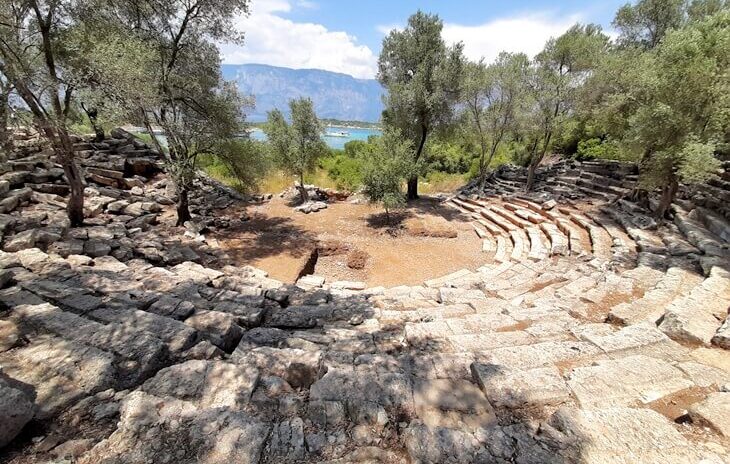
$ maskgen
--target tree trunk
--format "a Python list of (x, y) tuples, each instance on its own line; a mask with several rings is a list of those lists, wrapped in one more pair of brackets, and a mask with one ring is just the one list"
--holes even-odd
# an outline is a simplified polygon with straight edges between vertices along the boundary
[(528, 173), (525, 188), (526, 191), (529, 192), (532, 190), (534, 183), (535, 177), (535, 173), (538, 163), (533, 162), (531, 162), (528, 168)]
[(303, 171), (300, 175), (299, 190), (302, 203), (303, 204), (309, 201), (309, 199), (307, 191), (305, 187), (304, 180), (304, 176)]
[[(408, 179), (407, 188), (407, 200), (413, 200), (418, 199), (418, 175), (414, 174), (411, 178)], [(421, 129), (421, 139), (415, 155), (414, 161), (417, 162), (420, 158), (422, 154), (424, 148), (428, 133), (428, 128), (422, 124)]]
[(413, 200), (418, 199), (418, 177), (419, 176), (415, 175), (408, 179), (407, 186), (407, 200)]
[(9, 119), (9, 93), (4, 87), (0, 92), (0, 162), (6, 161), (13, 147), (11, 135), (11, 132), (7, 130)]
[(655, 218), (659, 221), (663, 220), (668, 218), (667, 214), (670, 207), (673, 202), (675, 197), (678, 190), (678, 182), (673, 178), (669, 185), (663, 187), (661, 196), (660, 201), (655, 212)]
[(191, 215), (189, 209), (188, 187), (183, 186), (179, 186), (178, 189), (177, 216), (177, 221), (176, 225), (180, 226), (191, 219)]
[(94, 141), (98, 143), (102, 142), (105, 138), (104, 129), (98, 123), (98, 112), (96, 108), (87, 108), (82, 102), (81, 106), (84, 111), (89, 119), (90, 122), (95, 133), (95, 137)]
[[(67, 213), (71, 227), (79, 227), (83, 225), (84, 217), (84, 188), (82, 175), (74, 159), (74, 155), (72, 147), (69, 150), (70, 142), (67, 136), (59, 134), (61, 141), (60, 146), (53, 147), (62, 166), (70, 188), (70, 195), (67, 204)], [(68, 143), (63, 143), (65, 138)]]

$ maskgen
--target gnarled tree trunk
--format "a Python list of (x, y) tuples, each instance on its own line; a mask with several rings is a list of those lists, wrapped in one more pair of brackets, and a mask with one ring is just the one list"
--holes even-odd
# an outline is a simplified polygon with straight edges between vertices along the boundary
[[(413, 200), (418, 199), (418, 175), (414, 174), (408, 179), (407, 184), (407, 200)], [(418, 162), (422, 154), (426, 141), (428, 133), (428, 129), (425, 125), (421, 125), (421, 135), (420, 142), (415, 155), (414, 162)]]
[(177, 216), (177, 220), (176, 225), (179, 226), (183, 225), (187, 221), (191, 220), (191, 216), (189, 208), (188, 188), (184, 186), (178, 186)]
[(660, 200), (654, 215), (657, 220), (660, 221), (668, 218), (668, 211), (676, 196), (679, 186), (676, 179), (672, 179), (670, 183), (663, 187)]
[(68, 183), (70, 188), (70, 195), (67, 204), (67, 214), (72, 227), (82, 226), (84, 221), (84, 181), (83, 176), (75, 161), (74, 154), (73, 145), (69, 136), (65, 129), (58, 128), (53, 141), (54, 150), (58, 160), (62, 166)]
[(12, 140), (10, 131), (7, 130), (9, 119), (9, 92), (4, 87), (0, 89), (0, 162), (4, 162), (7, 158), (12, 150)]
[(299, 191), (302, 204), (303, 204), (309, 201), (309, 197), (304, 183), (304, 172), (300, 173), (299, 185), (298, 189)]
[(90, 122), (95, 133), (95, 137), (94, 141), (98, 143), (102, 142), (105, 137), (105, 133), (103, 129), (98, 122), (98, 112), (96, 108), (87, 108), (85, 104), (81, 102), (81, 106), (84, 111), (89, 119)]

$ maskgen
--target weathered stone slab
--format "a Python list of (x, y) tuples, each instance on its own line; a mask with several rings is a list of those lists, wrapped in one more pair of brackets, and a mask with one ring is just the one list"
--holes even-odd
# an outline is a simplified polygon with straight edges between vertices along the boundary
[(565, 361), (572, 361), (602, 355), (602, 351), (593, 344), (586, 342), (560, 341), (549, 341), (530, 345), (499, 348), (480, 353), (480, 362), (509, 366), (523, 369), (527, 369)]
[(703, 451), (691, 443), (673, 427), (672, 423), (662, 415), (650, 409), (608, 408), (592, 410), (583, 410), (565, 407), (559, 410), (551, 417), (550, 424), (565, 435), (566, 441), (571, 445), (561, 453), (565, 458), (565, 462), (578, 462), (588, 464), (628, 464), (633, 463), (658, 464), (671, 463), (722, 463), (721, 458), (709, 452)]
[(35, 412), (34, 398), (24, 391), (15, 387), (11, 379), (5, 378), (0, 372), (0, 449), (8, 444), (11, 440), (17, 436), (26, 424), (32, 419)]
[(351, 420), (358, 423), (371, 423), (378, 420), (383, 411), (409, 415), (413, 414), (413, 397), (411, 380), (407, 375), (394, 372), (377, 372), (370, 369), (359, 370), (355, 372), (349, 370), (330, 368), (326, 374), (310, 387), (310, 401), (336, 401), (347, 405), (347, 413)]
[(717, 431), (722, 435), (726, 437), (730, 437), (730, 407), (730, 392), (715, 392), (708, 395), (706, 399), (700, 403), (696, 403), (690, 407), (689, 414), (693, 421), (702, 424), (706, 424)]
[(163, 456), (167, 456), (177, 462), (195, 462), (205, 464), (256, 464), (260, 462), (264, 444), (269, 433), (269, 427), (244, 412), (218, 408), (202, 409), (187, 401), (163, 399), (137, 390), (126, 397), (121, 407), (119, 425), (116, 431), (108, 438), (101, 442), (79, 460), (79, 464), (108, 464), (124, 462), (156, 462)]
[(416, 380), (413, 385), (413, 394), (416, 413), (426, 426), (433, 427), (446, 427), (464, 430), (473, 430), (493, 424), (496, 420), (492, 408), (482, 392), (473, 384), (464, 380), (456, 380), (436, 379), (434, 380)]
[(294, 387), (308, 387), (318, 380), (324, 374), (322, 354), (320, 351), (306, 351), (299, 349), (263, 347), (249, 349), (248, 344), (244, 343), (235, 350), (231, 357), (233, 361), (258, 367), (263, 372), (283, 378)]
[(215, 345), (227, 352), (231, 352), (238, 344), (242, 336), (244, 331), (237, 323), (237, 318), (230, 314), (224, 312), (200, 310), (192, 316), (185, 320), (185, 324), (190, 326), (199, 331)]
[(720, 326), (719, 322), (700, 300), (695, 300), (688, 297), (673, 303), (666, 311), (659, 328), (671, 338), (675, 340), (693, 343), (699, 343), (708, 347)]
[(593, 366), (575, 368), (569, 375), (568, 384), (576, 397), (580, 406), (585, 409), (591, 409), (620, 406), (629, 406), (639, 403), (646, 404), (694, 385), (679, 369), (661, 360), (640, 355), (614, 360), (607, 360), (599, 361)]
[(30, 345), (0, 354), (0, 362), (5, 373), (16, 379), (33, 386), (36, 390), (36, 402), (38, 406), (38, 418), (43, 419), (51, 416), (84, 396), (112, 387), (116, 385), (116, 373), (112, 355), (99, 349), (47, 335), (35, 336)]
[(226, 407), (234, 409), (240, 409), (250, 401), (251, 396), (259, 381), (259, 371), (252, 366), (235, 364), (222, 361), (214, 361), (192, 360), (163, 369), (142, 385), (141, 390), (161, 398), (172, 398), (191, 402), (201, 408), (215, 408)]
[(89, 317), (102, 321), (119, 323), (133, 331), (144, 332), (151, 334), (167, 343), (172, 353), (179, 353), (193, 346), (198, 340), (198, 333), (190, 327), (176, 320), (139, 310), (133, 310), (102, 308), (89, 313)]
[(126, 361), (123, 364), (125, 375), (130, 376), (133, 383), (146, 377), (160, 368), (167, 358), (167, 349), (161, 340), (147, 333), (138, 331), (132, 331), (127, 327), (114, 323), (106, 325), (61, 310), (49, 304), (40, 305), (25, 305), (16, 307), (14, 311), (24, 322), (53, 333), (61, 337), (79, 342), (112, 353)]
[(570, 401), (570, 391), (556, 367), (537, 368), (524, 370), (503, 365), (475, 363), (471, 365), (472, 375), (481, 388), (491, 404), (496, 408), (523, 409), (537, 408), (562, 404)]
[(439, 302), (443, 304), (470, 304), (478, 301), (482, 301), (487, 299), (485, 294), (479, 290), (474, 290), (444, 287), (439, 289)]

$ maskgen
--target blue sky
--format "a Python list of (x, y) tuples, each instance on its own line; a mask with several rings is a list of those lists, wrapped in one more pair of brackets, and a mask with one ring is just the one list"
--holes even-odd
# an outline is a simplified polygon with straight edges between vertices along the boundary
[(231, 64), (259, 63), (298, 68), (316, 68), (345, 73), (361, 78), (371, 78), (375, 76), (376, 62), (382, 40), (388, 30), (405, 25), (409, 15), (419, 9), (440, 15), (444, 22), (444, 37), (448, 42), (462, 41), (465, 45), (465, 54), (472, 59), (484, 58), (490, 62), (501, 50), (525, 52), (532, 55), (538, 52), (549, 37), (558, 35), (576, 22), (592, 22), (602, 24), (608, 33), (615, 11), (627, 0), (608, 0), (603, 2), (527, 0), (505, 2), (452, 0), (448, 1), (374, 0), (346, 1), (322, 0), (252, 0), (250, 16), (237, 19), (237, 27), (245, 31), (247, 39), (244, 46), (221, 45), (224, 61)]

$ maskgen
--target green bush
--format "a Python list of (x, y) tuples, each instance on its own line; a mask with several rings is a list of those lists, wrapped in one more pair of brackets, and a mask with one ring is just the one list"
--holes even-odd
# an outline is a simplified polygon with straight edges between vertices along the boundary
[(448, 173), (465, 173), (469, 171), (474, 154), (465, 149), (462, 145), (450, 141), (434, 140), (433, 142), (429, 142), (426, 149), (427, 157), (426, 172), (436, 171)]
[(271, 157), (265, 143), (246, 139), (234, 139), (220, 144), (216, 149), (214, 155), (202, 155), (197, 158), (197, 165), (212, 177), (243, 192), (255, 191), (260, 181), (268, 172), (272, 166)]
[(348, 155), (341, 153), (319, 159), (319, 164), (322, 169), (326, 170), (329, 176), (336, 184), (338, 188), (354, 191), (362, 185), (363, 177), (363, 162), (361, 158)]
[(602, 140), (598, 138), (591, 138), (586, 140), (581, 140), (578, 144), (578, 148), (574, 158), (581, 161), (596, 159), (620, 159), (620, 150), (616, 144), (608, 140)]

